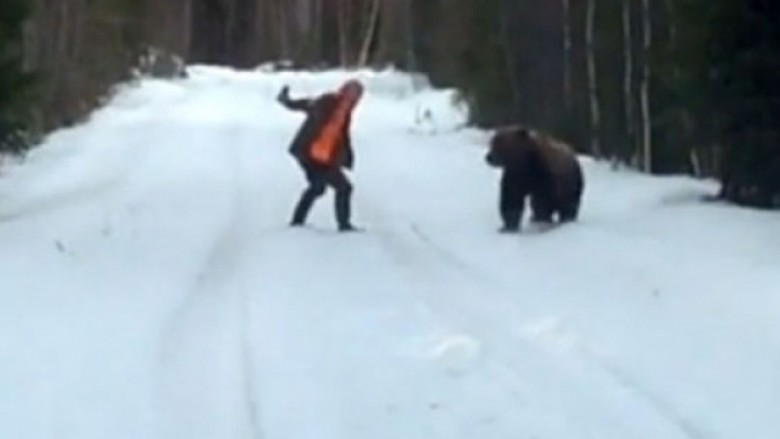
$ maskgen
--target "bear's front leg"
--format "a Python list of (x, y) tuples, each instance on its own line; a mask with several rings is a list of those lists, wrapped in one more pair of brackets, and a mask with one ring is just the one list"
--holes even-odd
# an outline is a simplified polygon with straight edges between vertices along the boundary
[(520, 225), (523, 212), (526, 193), (523, 189), (522, 181), (506, 172), (502, 176), (500, 192), (500, 212), (503, 222), (502, 232), (516, 232), (520, 230)]

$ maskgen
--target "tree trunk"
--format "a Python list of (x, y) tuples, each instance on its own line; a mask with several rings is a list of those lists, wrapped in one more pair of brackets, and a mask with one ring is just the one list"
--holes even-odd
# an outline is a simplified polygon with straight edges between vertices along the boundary
[[(680, 122), (681, 141), (690, 149), (689, 154), (691, 158), (691, 169), (695, 176), (702, 176), (705, 171), (700, 156), (697, 146), (693, 140), (693, 118), (689, 109), (684, 106), (680, 111)], [(676, 20), (676, 13), (673, 0), (666, 0), (665, 5), (667, 10), (668, 32), (670, 50), (672, 59), (678, 59), (679, 54), (678, 47), (678, 30)], [(681, 68), (678, 62), (674, 62), (672, 66), (672, 75), (676, 84), (680, 81), (682, 75)]]
[(321, 60), (324, 58), (324, 53), (322, 41), (324, 36), (324, 18), (322, 0), (312, 0), (312, 21), (314, 24), (312, 29), (310, 42), (311, 46), (310, 61)]
[(508, 82), (510, 84), (512, 95), (512, 108), (516, 113), (521, 101), (521, 97), (520, 85), (518, 82), (517, 74), (518, 74), (515, 56), (516, 55), (513, 49), (515, 47), (512, 41), (512, 37), (509, 26), (509, 22), (512, 17), (511, 11), (506, 9), (507, 3), (505, 2), (498, 19), (502, 38), (502, 45)]
[(650, 58), (652, 46), (652, 26), (649, 0), (642, 0), (643, 32), (643, 45), (644, 57), (642, 78), (640, 95), (641, 103), (642, 127), (642, 164), (644, 171), (649, 173), (653, 170), (652, 153), (652, 127), (650, 101)]
[(564, 99), (567, 110), (571, 110), (573, 104), (571, 63), (572, 57), (572, 38), (571, 15), (571, 9), (570, 0), (562, 0), (563, 12), (562, 28), (563, 34), (563, 46), (564, 92)]
[(358, 60), (358, 67), (363, 67), (367, 65), (369, 58), (371, 46), (375, 39), (380, 8), (380, 0), (375, 0), (371, 11), (369, 21), (364, 39), (363, 40), (361, 51)]
[(291, 55), (291, 47), (289, 35), (290, 33), (290, 24), (288, 10), (288, 1), (282, 1), (277, 3), (277, 12), (276, 19), (278, 32), (279, 44), (277, 55), (280, 58), (284, 60), (289, 60)]
[(626, 138), (630, 144), (628, 151), (635, 151), (635, 132), (634, 109), (634, 86), (633, 82), (634, 70), (633, 43), (632, 32), (632, 0), (623, 0), (622, 18), (623, 24), (624, 65), (624, 114), (625, 120)]
[(418, 65), (415, 49), (415, 40), (413, 6), (413, 0), (406, 0), (404, 11), (404, 21), (406, 37), (405, 39), (406, 43), (406, 55), (407, 69), (410, 71), (417, 71)]
[(193, 14), (192, 9), (192, 0), (184, 0), (184, 17), (182, 41), (182, 53), (181, 55), (188, 58), (191, 49), (192, 31)]
[(691, 148), (689, 152), (690, 160), (691, 171), (695, 177), (700, 177), (703, 175), (701, 162), (700, 158), (696, 148)]
[(235, 28), (236, 30), (235, 0), (228, 0), (223, 2), (224, 14), (225, 19), (223, 24), (224, 42), (223, 50), (225, 52), (223, 60), (226, 60), (229, 65), (236, 65), (236, 54), (234, 40), (236, 35)]
[(380, 8), (378, 29), (376, 39), (377, 43), (376, 58), (379, 62), (399, 65), (409, 70), (414, 71), (416, 63), (413, 48), (414, 35), (413, 26), (412, 4), (414, 0), (380, 0)]
[(347, 4), (349, 0), (338, 0), (337, 22), (339, 41), (339, 58), (341, 66), (346, 67), (349, 63), (349, 55), (348, 42), (349, 34), (348, 29), (349, 25), (348, 18)]
[(601, 118), (598, 94), (595, 43), (595, 16), (597, 0), (588, 0), (587, 9), (586, 38), (588, 87), (590, 107), (591, 135), (591, 153), (598, 158), (602, 157), (600, 136), (601, 132)]

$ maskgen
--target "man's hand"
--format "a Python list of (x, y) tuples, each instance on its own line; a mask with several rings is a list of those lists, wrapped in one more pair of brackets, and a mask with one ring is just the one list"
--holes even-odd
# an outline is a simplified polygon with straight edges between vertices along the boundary
[(304, 98), (305, 99), (291, 99), (289, 96), (289, 86), (285, 85), (281, 90), (277, 97), (277, 101), (288, 109), (296, 111), (308, 112), (311, 108), (312, 104), (312, 100)]
[(277, 97), (277, 101), (282, 102), (280, 103), (285, 103), (289, 101), (289, 86), (285, 85), (281, 90)]

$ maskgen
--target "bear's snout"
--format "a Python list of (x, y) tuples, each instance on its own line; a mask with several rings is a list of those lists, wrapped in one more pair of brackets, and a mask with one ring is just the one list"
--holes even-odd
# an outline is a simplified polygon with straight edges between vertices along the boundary
[(485, 156), (485, 160), (488, 165), (495, 167), (499, 167), (501, 165), (500, 164), (492, 150)]

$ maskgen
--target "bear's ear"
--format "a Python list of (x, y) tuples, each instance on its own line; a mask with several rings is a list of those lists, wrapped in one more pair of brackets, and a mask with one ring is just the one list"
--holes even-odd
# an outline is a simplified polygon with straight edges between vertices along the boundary
[(530, 139), (532, 136), (531, 130), (526, 127), (520, 126), (519, 126), (515, 128), (514, 133), (515, 137), (519, 140), (525, 141)]

